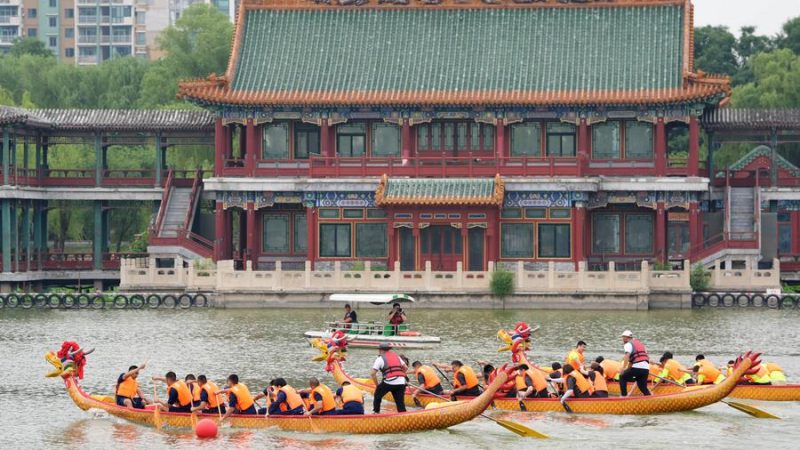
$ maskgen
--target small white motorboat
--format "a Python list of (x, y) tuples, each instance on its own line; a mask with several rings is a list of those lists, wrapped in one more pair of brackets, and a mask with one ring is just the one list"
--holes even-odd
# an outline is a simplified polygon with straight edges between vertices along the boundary
[[(344, 332), (350, 348), (376, 348), (383, 343), (388, 343), (393, 347), (402, 349), (429, 348), (440, 344), (441, 338), (434, 336), (426, 336), (415, 330), (407, 323), (395, 325), (382, 321), (347, 323), (341, 321), (327, 322), (325, 331), (309, 331), (303, 334), (310, 342), (315, 339), (329, 339), (334, 332), (340, 330)], [(328, 301), (340, 303), (348, 303), (354, 306), (363, 303), (370, 303), (376, 305), (390, 304), (406, 302), (411, 303), (415, 301), (413, 297), (403, 294), (334, 294), (329, 297)]]

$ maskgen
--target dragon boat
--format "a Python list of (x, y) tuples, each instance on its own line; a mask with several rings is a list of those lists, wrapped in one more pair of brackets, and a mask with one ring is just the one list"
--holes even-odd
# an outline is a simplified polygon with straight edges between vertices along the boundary
[[(573, 413), (623, 415), (643, 415), (669, 413), (692, 410), (713, 404), (728, 396), (735, 386), (735, 381), (760, 362), (758, 354), (748, 352), (737, 359), (734, 371), (735, 377), (717, 385), (705, 386), (695, 389), (672, 393), (641, 396), (598, 398), (575, 398), (567, 401)], [(528, 398), (520, 401), (515, 397), (508, 397), (498, 394), (493, 396), (492, 406), (502, 410), (521, 411), (521, 402), (526, 412), (565, 412), (558, 398)], [(352, 377), (343, 368), (341, 355), (329, 355), (324, 352), (324, 344), (316, 347), (323, 353), (314, 359), (327, 362), (326, 368), (340, 385), (345, 380), (365, 392), (372, 393), (375, 387), (370, 379)], [(442, 401), (441, 397), (421, 393), (416, 397), (420, 406)], [(414, 404), (413, 392), (410, 388), (406, 390), (405, 399), (406, 404)], [(459, 400), (471, 400), (473, 397), (458, 397)], [(391, 400), (390, 393), (384, 400)], [(496, 384), (497, 378), (492, 385)]]
[[(236, 428), (277, 428), (290, 431), (313, 433), (374, 434), (415, 432), (447, 428), (471, 420), (483, 412), (490, 404), (494, 395), (507, 379), (509, 373), (504, 372), (499, 374), (496, 381), (490, 385), (482, 395), (467, 402), (451, 403), (443, 403), (430, 408), (401, 413), (390, 413), (359, 415), (315, 416), (273, 416), (233, 415), (225, 421)], [(204, 418), (218, 419), (218, 415), (162, 412), (151, 409), (137, 409), (118, 406), (112, 396), (89, 395), (80, 386), (78, 373), (71, 361), (65, 361), (54, 352), (48, 352), (44, 358), (56, 368), (47, 376), (63, 378), (68, 395), (81, 410), (99, 409), (111, 415), (139, 424), (159, 427), (190, 428), (195, 421)]]
[[(767, 385), (749, 384), (736, 384), (733, 389), (727, 396), (731, 398), (766, 401), (800, 401), (800, 384)], [(525, 351), (529, 350), (529, 342), (525, 340), (516, 341), (512, 338), (512, 334), (504, 330), (500, 330), (496, 336), (505, 344), (498, 349), (499, 352), (512, 351), (512, 361), (519, 363), (526, 363), (530, 368), (534, 365), (526, 358)], [(667, 383), (658, 383), (650, 387), (651, 393), (658, 395), (673, 394), (694, 390), (703, 389), (714, 385), (706, 384), (683, 387)], [(608, 394), (617, 396), (621, 394), (619, 382), (607, 380)], [(741, 375), (737, 377), (729, 377), (735, 380), (741, 379)]]

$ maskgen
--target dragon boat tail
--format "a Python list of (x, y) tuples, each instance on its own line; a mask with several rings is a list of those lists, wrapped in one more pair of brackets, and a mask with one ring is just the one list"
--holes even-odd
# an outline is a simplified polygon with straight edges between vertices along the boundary
[[(769, 385), (749, 384), (737, 384), (733, 390), (727, 397), (731, 398), (764, 401), (800, 401), (800, 384), (773, 384)], [(651, 387), (651, 392), (658, 394), (665, 394), (682, 392), (687, 389), (698, 389), (700, 386), (705, 387), (708, 385), (682, 387), (666, 383), (660, 383), (654, 388)], [(619, 395), (620, 391), (619, 382), (607, 381), (608, 390), (611, 395)]]
[[(376, 434), (414, 432), (447, 428), (473, 419), (487, 408), (498, 390), (510, 374), (503, 371), (482, 395), (467, 402), (453, 403), (443, 403), (440, 407), (400, 413), (389, 413), (362, 415), (315, 416), (272, 416), (232, 415), (226, 422), (236, 428), (279, 428), (283, 430), (314, 433)], [(58, 373), (61, 369), (51, 357), (46, 358), (56, 366), (57, 375), (63, 378), (68, 394), (77, 406), (84, 410), (95, 409), (105, 411), (111, 415), (142, 425), (190, 428), (195, 419), (208, 418), (218, 421), (218, 415), (204, 414), (157, 412), (149, 409), (137, 409), (118, 406), (112, 397), (91, 395), (83, 391), (72, 369)]]

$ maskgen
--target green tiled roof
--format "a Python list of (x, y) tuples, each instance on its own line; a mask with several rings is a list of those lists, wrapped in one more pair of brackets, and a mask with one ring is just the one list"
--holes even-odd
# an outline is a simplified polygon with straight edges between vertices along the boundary
[(329, 92), (358, 91), (544, 91), (641, 90), (681, 88), (683, 81), (683, 9), (679, 4), (641, 7), (468, 9), (389, 9), (385, 10), (340, 8), (297, 10), (262, 9), (246, 11), (242, 38), (230, 88), (235, 91)]
[(445, 178), (441, 179), (421, 178), (383, 178), (376, 194), (376, 199), (379, 204), (486, 204), (499, 204), (503, 196), (503, 182), (498, 178)]
[[(729, 166), (729, 170), (734, 171), (744, 170), (750, 164), (759, 157), (765, 157), (770, 158), (772, 154), (770, 147), (761, 145), (754, 148), (733, 164)], [(796, 166), (777, 153), (776, 154), (776, 160), (777, 166), (790, 172), (794, 176), (800, 176), (800, 169)], [(724, 172), (719, 172), (716, 177), (725, 177)]]

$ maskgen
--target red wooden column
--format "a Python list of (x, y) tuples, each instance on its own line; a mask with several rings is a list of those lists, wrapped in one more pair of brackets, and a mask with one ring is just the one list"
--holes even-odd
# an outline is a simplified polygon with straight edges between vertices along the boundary
[(694, 250), (699, 249), (702, 244), (702, 224), (700, 223), (699, 206), (697, 202), (691, 202), (689, 205), (689, 222), (690, 244), (690, 258), (694, 258)]
[(578, 269), (578, 264), (586, 259), (585, 249), (586, 223), (586, 209), (584, 203), (577, 203), (574, 209), (574, 218), (572, 234), (573, 237), (574, 249), (573, 259), (576, 264), (576, 270)]
[(469, 246), (468, 239), (468, 233), (467, 222), (462, 222), (462, 227), (459, 231), (461, 234), (462, 250), (461, 248), (462, 262), (462, 271), (469, 271), (468, 250)]
[(246, 216), (246, 260), (252, 261), (254, 270), (255, 269), (257, 256), (256, 235), (256, 212), (254, 203), (247, 203)]
[(790, 214), (791, 221), (792, 239), (792, 255), (800, 255), (800, 238), (798, 235), (798, 230), (800, 230), (800, 212), (796, 211), (792, 211)]
[(245, 160), (245, 171), (248, 176), (254, 176), (255, 172), (257, 147), (256, 138), (256, 131), (253, 119), (247, 119), (246, 125), (245, 150), (244, 156)]
[(225, 131), (222, 122), (222, 118), (216, 118), (215, 123), (215, 160), (214, 175), (217, 177), (221, 177), (224, 166), (225, 156)]
[(321, 155), (325, 158), (330, 158), (334, 156), (332, 153), (332, 148), (330, 144), (330, 128), (328, 123), (328, 119), (321, 119), (320, 132), (320, 149)]
[(590, 155), (588, 132), (588, 126), (585, 118), (581, 118), (578, 127), (577, 157), (578, 169), (578, 174), (579, 176), (583, 174), (588, 166)]
[(488, 248), (486, 250), (485, 254), (486, 256), (485, 267), (488, 267), (488, 261), (496, 262), (498, 253), (499, 241), (499, 225), (497, 219), (497, 210), (490, 210), (487, 216), (488, 221), (486, 233), (487, 239), (486, 239)]
[(666, 138), (665, 125), (663, 117), (658, 117), (655, 127), (655, 144), (654, 148), (655, 164), (656, 176), (666, 176), (667, 172), (667, 157)]
[(388, 255), (387, 270), (394, 270), (394, 265), (397, 260), (397, 250), (398, 246), (396, 242), (395, 242), (397, 234), (392, 221), (387, 223), (387, 235)]
[(224, 219), (223, 232), (224, 233), (223, 240), (223, 248), (222, 259), (232, 259), (233, 254), (233, 243), (232, 239), (233, 233), (233, 209), (223, 210)]
[(657, 262), (666, 262), (666, 216), (665, 206), (664, 202), (657, 202), (655, 228), (655, 256)]
[(688, 173), (689, 176), (697, 176), (699, 172), (699, 122), (697, 117), (691, 114), (689, 125), (689, 150)]
[(232, 129), (234, 125), (230, 124), (223, 127), (223, 134), (224, 138), (223, 147), (223, 159), (226, 160), (231, 158), (232, 154), (232, 145), (233, 133)]
[(214, 252), (214, 260), (217, 261), (224, 259), (224, 247), (226, 231), (225, 224), (225, 212), (223, 208), (223, 204), (220, 202), (216, 202), (215, 209), (215, 229)]
[(409, 120), (406, 118), (404, 118), (402, 123), (401, 138), (401, 155), (403, 166), (409, 163), (411, 156), (411, 136)]
[(316, 258), (317, 252), (317, 218), (316, 209), (313, 207), (307, 207), (306, 210), (307, 234), (307, 253), (306, 260), (311, 263), (311, 270), (314, 270), (314, 266)]
[(496, 154), (502, 165), (506, 156), (505, 139), (505, 124), (503, 118), (498, 118), (496, 124), (495, 136), (496, 138)]

